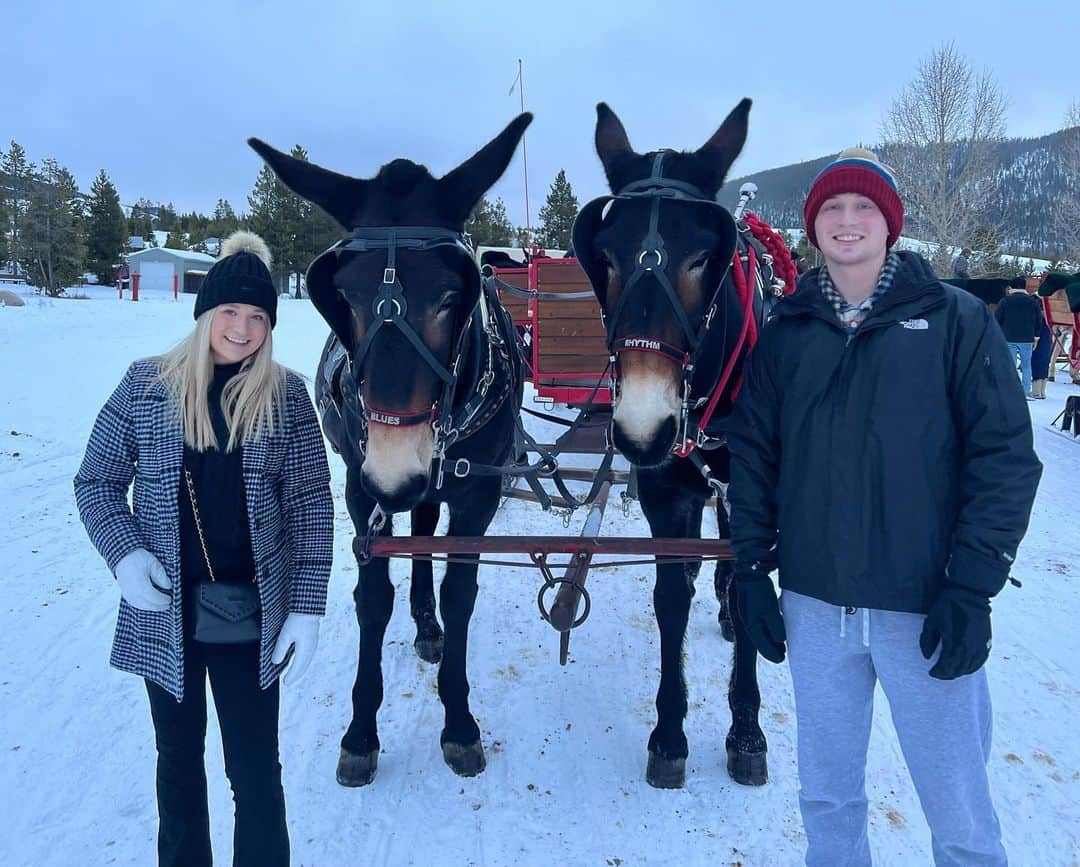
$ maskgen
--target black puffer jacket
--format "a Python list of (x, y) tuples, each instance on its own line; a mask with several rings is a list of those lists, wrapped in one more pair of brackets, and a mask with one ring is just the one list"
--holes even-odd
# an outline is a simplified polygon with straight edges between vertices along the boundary
[(1032, 343), (1039, 334), (1045, 321), (1041, 304), (1038, 299), (1024, 291), (1010, 291), (997, 305), (995, 316), (1007, 341), (1018, 343)]
[(818, 289), (818, 268), (803, 276), (795, 293), (778, 304), (750, 359), (729, 437), (732, 459), (731, 522), (737, 572), (778, 568), (782, 587), (835, 604), (926, 613), (944, 578), (991, 597), (1003, 587), (1028, 521), (1042, 467), (1033, 451), (1030, 416), (1007, 346), (987, 307), (972, 295), (940, 282), (921, 257), (903, 253), (893, 284), (855, 334), (849, 336)]

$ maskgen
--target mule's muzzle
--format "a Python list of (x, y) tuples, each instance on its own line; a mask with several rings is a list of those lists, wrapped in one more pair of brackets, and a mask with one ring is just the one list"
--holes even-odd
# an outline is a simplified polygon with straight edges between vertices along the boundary
[(383, 489), (367, 472), (361, 472), (361, 482), (366, 492), (375, 499), (385, 512), (389, 514), (409, 511), (420, 503), (429, 485), (429, 475), (417, 474), (409, 476), (404, 479), (391, 490)]
[(612, 440), (618, 451), (636, 466), (651, 467), (660, 465), (670, 456), (674, 447), (678, 428), (677, 418), (669, 416), (659, 423), (654, 433), (646, 442), (638, 435), (631, 435), (620, 426), (617, 420), (612, 424)]

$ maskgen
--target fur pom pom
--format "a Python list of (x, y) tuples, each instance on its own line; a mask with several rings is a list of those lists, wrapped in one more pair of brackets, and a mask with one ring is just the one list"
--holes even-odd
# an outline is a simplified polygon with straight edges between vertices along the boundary
[(230, 235), (222, 244), (219, 258), (223, 259), (238, 252), (244, 251), (254, 254), (270, 269), (272, 259), (270, 251), (266, 243), (258, 234), (245, 230), (238, 230)]

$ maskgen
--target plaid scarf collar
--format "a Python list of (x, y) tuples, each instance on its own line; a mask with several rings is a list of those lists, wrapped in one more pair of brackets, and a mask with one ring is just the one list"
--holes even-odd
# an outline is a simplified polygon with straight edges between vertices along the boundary
[(841, 324), (849, 330), (855, 330), (866, 319), (875, 303), (890, 287), (900, 263), (900, 258), (896, 252), (889, 252), (883, 265), (876, 288), (873, 293), (857, 305), (852, 305), (837, 291), (825, 266), (820, 269), (818, 280), (820, 290), (825, 299), (831, 304)]

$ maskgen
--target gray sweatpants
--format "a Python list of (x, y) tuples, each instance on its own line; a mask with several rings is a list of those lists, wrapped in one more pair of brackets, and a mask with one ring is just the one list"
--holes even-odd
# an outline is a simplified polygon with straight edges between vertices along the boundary
[(781, 596), (796, 705), (801, 812), (808, 841), (807, 866), (871, 865), (867, 831), (868, 803), (865, 790), (865, 764), (871, 728), (875, 682), (880, 680), (906, 762), (932, 834), (934, 860), (937, 865), (1007, 865), (999, 824), (990, 796), (986, 767), (991, 742), (992, 714), (985, 670), (947, 682), (928, 675), (937, 655), (929, 662), (922, 657), (918, 641), (925, 617), (917, 614), (840, 607), (785, 590)]

